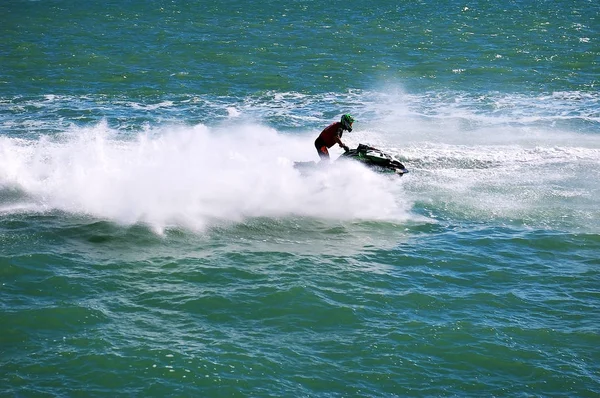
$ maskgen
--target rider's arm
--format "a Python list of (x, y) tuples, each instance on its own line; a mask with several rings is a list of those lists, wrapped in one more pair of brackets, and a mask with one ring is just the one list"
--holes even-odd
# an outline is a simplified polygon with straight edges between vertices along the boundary
[(350, 150), (349, 149), (341, 140), (338, 133), (338, 135), (336, 135), (336, 141), (338, 145), (346, 151)]

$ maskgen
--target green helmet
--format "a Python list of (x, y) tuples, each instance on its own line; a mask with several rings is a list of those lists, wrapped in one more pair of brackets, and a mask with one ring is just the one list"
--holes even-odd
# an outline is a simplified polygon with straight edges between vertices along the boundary
[(350, 132), (352, 131), (352, 123), (356, 120), (349, 114), (343, 114), (341, 118), (341, 123), (344, 129)]

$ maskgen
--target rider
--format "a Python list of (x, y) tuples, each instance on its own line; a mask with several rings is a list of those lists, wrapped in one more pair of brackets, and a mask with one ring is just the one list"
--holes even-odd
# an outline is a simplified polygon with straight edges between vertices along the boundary
[(334, 122), (323, 130), (315, 141), (314, 144), (321, 159), (321, 161), (325, 160), (329, 160), (329, 155), (328, 148), (330, 148), (337, 143), (342, 148), (346, 151), (350, 150), (341, 140), (344, 130), (351, 132), (352, 130), (352, 125), (355, 120), (350, 114), (344, 114), (341, 118), (340, 122)]

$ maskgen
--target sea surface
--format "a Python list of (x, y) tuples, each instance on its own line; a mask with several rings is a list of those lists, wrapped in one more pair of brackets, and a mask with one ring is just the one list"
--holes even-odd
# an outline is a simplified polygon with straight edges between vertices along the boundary
[[(3, 0), (0, 4), (0, 397), (600, 397), (600, 4), (597, 0), (341, 1)], [(335, 162), (342, 149), (331, 148), (333, 163), (306, 176), (293, 167), (295, 161), (319, 160), (313, 142), (319, 131), (348, 112), (358, 120), (342, 140), (351, 147), (368, 143), (397, 156), (411, 172), (401, 178), (377, 174), (358, 164)]]

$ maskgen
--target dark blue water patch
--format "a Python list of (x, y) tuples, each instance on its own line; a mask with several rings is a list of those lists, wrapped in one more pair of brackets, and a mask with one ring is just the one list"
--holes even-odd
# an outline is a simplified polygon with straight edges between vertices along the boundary
[(130, 244), (139, 247), (156, 245), (161, 243), (161, 238), (147, 226), (143, 224), (125, 225), (121, 225), (108, 221), (97, 220), (93, 218), (79, 218), (79, 223), (77, 223), (75, 218), (72, 223), (60, 229), (59, 234), (66, 240), (76, 242), (87, 242), (100, 245), (114, 243)]
[(61, 303), (57, 306), (51, 307), (36, 306), (35, 309), (33, 305), (29, 308), (16, 311), (5, 312), (5, 316), (10, 325), (7, 331), (16, 333), (20, 330), (27, 334), (34, 330), (38, 338), (40, 334), (47, 334), (52, 337), (57, 329), (68, 335), (74, 334), (81, 330), (86, 330), (105, 323), (108, 319), (102, 311), (96, 309), (83, 306), (70, 305), (65, 303)]
[[(31, 197), (28, 193), (18, 186), (11, 184), (6, 184), (5, 182), (4, 186), (0, 187), (0, 206), (5, 208), (9, 208), (13, 205), (13, 208), (18, 209), (22, 204), (31, 201)], [(27, 205), (24, 206), (26, 209)]]
[[(216, 379), (232, 387), (240, 377), (249, 389), (257, 383), (277, 390), (283, 384), (297, 390), (325, 393), (333, 388), (327, 380), (334, 377), (336, 390), (354, 393), (364, 391), (393, 393), (403, 386), (412, 391), (434, 373), (440, 381), (422, 388), (432, 394), (446, 392), (450, 384), (457, 392), (483, 388), (510, 393), (522, 392), (522, 387), (506, 387), (505, 378), (530, 382), (532, 391), (556, 390), (560, 384), (583, 378), (576, 390), (584, 393), (594, 386), (584, 373), (594, 369), (585, 363), (581, 371), (574, 366), (582, 355), (565, 353), (560, 362), (570, 374), (558, 377), (553, 370), (557, 343), (569, 342), (569, 350), (579, 351), (590, 342), (589, 325), (580, 323), (595, 299), (583, 295), (584, 306), (565, 306), (566, 295), (547, 298), (551, 285), (542, 268), (528, 279), (517, 258), (497, 255), (490, 260), (486, 256), (505, 246), (519, 252), (540, 233), (542, 241), (553, 237), (544, 231), (524, 232), (512, 229), (480, 229), (463, 227), (444, 232), (442, 228), (425, 235), (421, 229), (413, 241), (396, 249), (373, 251), (349, 258), (338, 254), (318, 257), (276, 252), (227, 250), (214, 252), (207, 258), (163, 255), (147, 260), (123, 261), (122, 255), (115, 255), (110, 263), (87, 263), (86, 277), (74, 285), (57, 275), (59, 271), (82, 275), (84, 265), (53, 267), (56, 276), (48, 279), (61, 290), (93, 308), (100, 308), (100, 324), (87, 325), (88, 320), (78, 312), (47, 312), (59, 317), (47, 326), (57, 328), (58, 335), (67, 338), (41, 346), (36, 366), (16, 356), (21, 368), (38, 375), (57, 360), (50, 346), (62, 353), (58, 358), (76, 387), (85, 380), (95, 389), (138, 385), (139, 375), (156, 377), (155, 392), (174, 388), (210, 391)], [(269, 221), (263, 219), (248, 229), (264, 236)], [(564, 294), (577, 289), (578, 279), (563, 279)], [(60, 321), (62, 314), (71, 314), (80, 326), (74, 329)], [(99, 377), (120, 368), (123, 376), (106, 383)], [(466, 382), (476, 375), (486, 380), (478, 385)], [(34, 385), (52, 385), (47, 375)], [(19, 377), (16, 368), (9, 366), (6, 374)], [(401, 376), (409, 371), (416, 379), (412, 382)], [(535, 382), (537, 377), (543, 377), (550, 387)], [(183, 377), (197, 376), (190, 386)], [(86, 331), (98, 331), (91, 342)], [(40, 344), (36, 334), (31, 334), (33, 344)], [(118, 357), (120, 366), (109, 365)], [(80, 294), (71, 289), (80, 284)], [(91, 230), (108, 227), (92, 225)], [(545, 250), (545, 240), (538, 247)], [(11, 386), (21, 385), (13, 379)], [(190, 241), (189, 249), (198, 244)]]
[[(407, 7), (384, 3), (375, 11), (364, 3), (290, 6), (268, 2), (238, 13), (239, 4), (207, 4), (201, 11), (187, 4), (169, 4), (153, 1), (142, 4), (119, 4), (107, 9), (93, 3), (86, 9), (37, 3), (33, 6), (14, 3), (4, 9), (10, 21), (5, 30), (10, 40), (2, 79), (11, 91), (39, 92), (48, 86), (61, 93), (173, 93), (178, 92), (247, 93), (266, 88), (315, 92), (337, 91), (341, 87), (370, 88), (386, 75), (417, 89), (430, 89), (438, 86), (541, 91), (568, 86), (580, 89), (589, 87), (595, 75), (594, 53), (591, 43), (596, 32), (592, 28), (597, 12), (589, 3), (567, 4), (559, 3), (537, 7), (531, 4), (514, 6), (512, 11), (496, 4), (485, 3), (470, 7), (449, 3), (433, 11), (424, 2)], [(72, 21), (68, 26), (57, 23), (65, 19)], [(343, 10), (343, 19), (330, 17), (339, 13)]]
[(407, 242), (399, 246), (394, 250), (374, 250), (363, 253), (356, 258), (360, 263), (371, 262), (391, 266), (399, 276), (415, 274), (418, 280), (427, 280), (428, 286), (444, 289), (450, 287), (458, 289), (478, 285), (499, 284), (508, 283), (505, 288), (512, 289), (518, 288), (517, 282), (537, 285), (537, 278), (541, 278), (552, 286), (559, 286), (564, 283), (579, 283), (586, 281), (580, 286), (587, 291), (590, 280), (597, 280), (598, 274), (594, 267), (595, 251), (599, 250), (597, 234), (576, 234), (564, 232), (540, 230), (523, 231), (511, 228), (461, 228), (436, 231), (429, 234), (411, 236)]

